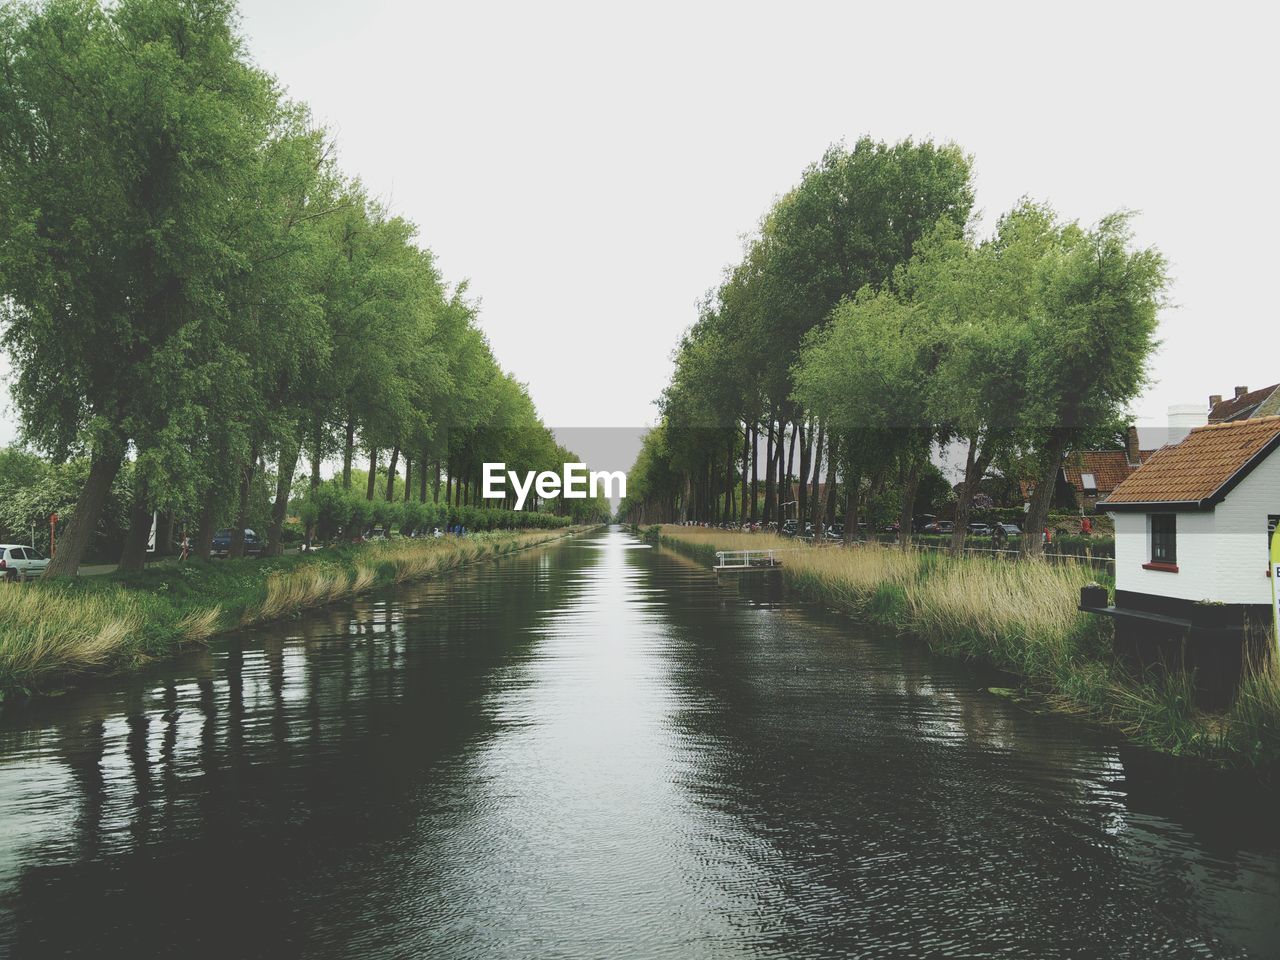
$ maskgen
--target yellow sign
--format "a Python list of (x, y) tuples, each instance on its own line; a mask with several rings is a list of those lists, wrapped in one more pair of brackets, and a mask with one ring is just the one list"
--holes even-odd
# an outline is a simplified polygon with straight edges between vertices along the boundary
[(1274, 629), (1276, 641), (1280, 646), (1280, 523), (1273, 534), (1271, 548), (1271, 565), (1273, 597)]

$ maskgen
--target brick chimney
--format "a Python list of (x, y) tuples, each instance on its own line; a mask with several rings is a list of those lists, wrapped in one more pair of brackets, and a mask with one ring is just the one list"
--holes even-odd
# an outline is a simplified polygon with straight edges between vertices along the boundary
[(1235, 398), (1238, 399), (1249, 393), (1249, 388), (1246, 386), (1235, 386)]
[(1138, 433), (1136, 426), (1130, 425), (1127, 432), (1126, 451), (1126, 457), (1130, 466), (1138, 466), (1140, 463), (1140, 447)]
[(1209, 406), (1211, 410), (1223, 401), (1223, 395), (1211, 395), (1209, 398)]

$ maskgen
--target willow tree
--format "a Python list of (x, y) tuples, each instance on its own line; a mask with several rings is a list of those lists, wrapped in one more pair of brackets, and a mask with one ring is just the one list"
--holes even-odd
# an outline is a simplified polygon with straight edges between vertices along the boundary
[(836, 310), (829, 325), (808, 335), (795, 369), (797, 400), (819, 413), (838, 437), (846, 488), (845, 538), (852, 539), (856, 530), (858, 496), (863, 478), (870, 478), (873, 491), (893, 472), (901, 485), (900, 536), (904, 544), (910, 539), (912, 511), (919, 476), (935, 435), (921, 382), (935, 334), (919, 307), (887, 289), (875, 292), (868, 289)]
[(105, 498), (135, 436), (147, 431), (158, 441), (187, 434), (185, 423), (164, 428), (185, 385), (196, 328), (225, 312), (220, 289), (240, 258), (230, 226), (243, 184), (273, 114), (275, 94), (267, 77), (251, 66), (233, 26), (233, 5), (225, 0), (123, 0), (107, 8), (77, 0), (49, 0), (40, 6), (7, 6), (0, 11), (0, 58), (6, 79), (0, 90), (0, 281), (4, 293), (5, 342), (15, 363), (14, 390), (25, 437), (59, 458), (84, 451), (92, 459), (89, 473), (49, 573), (74, 574), (84, 556)]
[(1057, 475), (1066, 453), (1073, 445), (1111, 431), (1148, 381), (1148, 363), (1154, 349), (1158, 317), (1169, 282), (1166, 261), (1157, 249), (1135, 247), (1129, 213), (1114, 213), (1089, 230), (1072, 223), (1061, 227), (1059, 243), (1046, 253), (1039, 264), (1028, 359), (1021, 373), (1026, 393), (1019, 416), (1022, 440), (1033, 450), (1039, 473), (1028, 511), (1023, 551), (1037, 557), (1042, 551), (1041, 537), (1034, 535), (1046, 525)]
[(917, 246), (916, 253), (902, 273), (902, 285), (935, 328), (941, 347), (933, 374), (923, 382), (934, 423), (944, 423), (966, 447), (965, 471), (958, 487), (952, 550), (963, 551), (974, 493), (992, 466), (1005, 460), (1018, 441), (1019, 418), (1026, 407), (1028, 385), (1024, 372), (1033, 349), (1038, 301), (1037, 279), (1044, 256), (1058, 243), (1060, 232), (1049, 210), (1024, 201), (1001, 218), (992, 237), (978, 244), (947, 220)]

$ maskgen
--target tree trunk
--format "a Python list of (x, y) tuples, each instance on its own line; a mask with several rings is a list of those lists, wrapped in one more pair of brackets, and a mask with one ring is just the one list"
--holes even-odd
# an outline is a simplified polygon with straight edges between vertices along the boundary
[(1045, 459), (1042, 470), (1031, 499), (1023, 534), (1022, 552), (1025, 557), (1041, 557), (1043, 553), (1042, 534), (1047, 525), (1048, 514), (1051, 507), (1057, 477), (1068, 442), (1068, 431), (1063, 428), (1053, 428), (1050, 432), (1045, 449)]
[(118, 569), (123, 572), (135, 572), (144, 569), (153, 516), (145, 484), (138, 483), (130, 513), (130, 520), (118, 564)]
[[(791, 432), (786, 463), (786, 470), (784, 475), (784, 484), (786, 488), (786, 500), (790, 501), (795, 498), (791, 480), (794, 474), (796, 448), (798, 431), (793, 421)], [(785, 440), (785, 425), (782, 425), (783, 435)]]
[(394, 502), (394, 494), (397, 477), (397, 468), (400, 450), (399, 445), (394, 445), (389, 464), (388, 475), (386, 487), (385, 498), (388, 503)]
[(89, 473), (79, 495), (70, 519), (58, 538), (56, 555), (46, 569), (46, 576), (75, 576), (92, 540), (101, 511), (110, 492), (111, 486), (124, 460), (123, 447), (94, 450)]
[(731, 443), (726, 445), (725, 484), (725, 509), (723, 515), (723, 521), (727, 523), (731, 522), (736, 512), (736, 498), (737, 480), (735, 469), (737, 462), (735, 455), (735, 445)]
[(197, 532), (192, 549), (192, 556), (199, 559), (208, 560), (212, 549), (212, 540), (216, 532), (217, 512), (220, 492), (216, 482), (211, 482), (206, 492), (198, 522)]
[(428, 476), (427, 471), (427, 455), (425, 449), (419, 460), (419, 502), (423, 503), (427, 503)]
[(175, 539), (176, 517), (172, 512), (161, 512), (159, 518), (156, 549), (157, 555), (162, 556), (173, 555), (173, 546)]
[(979, 440), (975, 437), (970, 440), (964, 476), (957, 493), (955, 520), (950, 549), (952, 554), (958, 556), (962, 555), (968, 532), (967, 528), (972, 514), (972, 501), (978, 484), (983, 477), (990, 462), (990, 455), (985, 451), (979, 451)]
[(776, 462), (774, 469), (776, 477), (774, 491), (775, 502), (774, 509), (777, 521), (780, 526), (788, 518), (786, 514), (788, 508), (784, 508), (782, 504), (790, 499), (789, 493), (784, 495), (784, 488), (789, 486), (785, 469), (786, 435), (785, 423), (779, 419), (777, 426), (778, 439), (775, 452)]
[(838, 438), (834, 431), (827, 436), (827, 466), (825, 504), (825, 523), (828, 528), (835, 522), (837, 495), (837, 473), (836, 462), (838, 450)]
[(757, 521), (758, 511), (757, 501), (758, 495), (758, 423), (752, 423), (751, 428), (751, 481), (750, 504), (750, 519), (753, 524)]
[(404, 498), (405, 502), (409, 502), (412, 498), (413, 487), (412, 483), (413, 479), (413, 461), (406, 453), (405, 460), (405, 473)]
[(919, 487), (922, 471), (922, 464), (916, 456), (912, 455), (903, 476), (902, 498), (900, 512), (898, 537), (900, 546), (905, 550), (912, 542), (914, 514), (914, 503)]
[(803, 533), (803, 524), (808, 518), (809, 497), (808, 492), (809, 473), (811, 456), (811, 435), (809, 429), (797, 421), (792, 428), (800, 435), (800, 473), (798, 477), (797, 494), (797, 515), (799, 532)]
[[(321, 483), (320, 469), (322, 457), (322, 441), (320, 428), (318, 424), (315, 433), (311, 458), (311, 464), (309, 488), (312, 492), (318, 489)], [(307, 522), (305, 533), (305, 542), (308, 549), (312, 546), (318, 531), (316, 521), (312, 519)]]
[(300, 446), (291, 440), (286, 440), (281, 446), (277, 468), (277, 485), (268, 528), (265, 555), (270, 556), (283, 556), (283, 528), (288, 509), (288, 504), (292, 488), (293, 475), (300, 452)]
[(369, 454), (369, 467), (367, 479), (366, 499), (372, 501), (374, 496), (378, 464), (379, 449), (375, 446), (371, 446)]
[(860, 486), (860, 478), (856, 473), (846, 478), (846, 492), (844, 516), (844, 528), (843, 539), (846, 544), (852, 544), (856, 537), (858, 530), (857, 500)]
[(252, 482), (257, 466), (259, 450), (255, 442), (251, 449), (249, 460), (243, 467), (239, 485), (237, 509), (231, 533), (231, 538), (228, 553), (229, 558), (240, 558), (244, 556), (244, 532), (247, 521)]
[(440, 502), (441, 470), (441, 463), (438, 458), (434, 463), (433, 484), (433, 502), (437, 504)]
[(775, 461), (775, 437), (772, 419), (767, 426), (766, 458), (765, 471), (765, 496), (763, 508), (763, 522), (768, 523), (773, 517), (774, 487), (774, 478), (773, 473)]
[(351, 490), (351, 477), (354, 448), (354, 442), (355, 426), (353, 421), (349, 420), (346, 425), (343, 453), (343, 470), (342, 481), (344, 490)]
[(818, 425), (818, 439), (813, 446), (813, 488), (809, 493), (809, 508), (812, 512), (813, 528), (816, 532), (822, 521), (822, 444), (827, 443), (827, 431), (819, 420)]

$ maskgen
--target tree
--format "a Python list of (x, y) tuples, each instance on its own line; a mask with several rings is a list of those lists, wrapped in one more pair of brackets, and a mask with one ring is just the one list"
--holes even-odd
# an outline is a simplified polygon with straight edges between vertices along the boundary
[(1025, 369), (1026, 398), (1020, 419), (1020, 439), (1035, 452), (1039, 470), (1028, 513), (1023, 552), (1036, 557), (1043, 551), (1039, 532), (1046, 523), (1056, 476), (1071, 445), (1110, 431), (1147, 382), (1149, 357), (1154, 349), (1158, 315), (1169, 283), (1165, 258), (1154, 248), (1134, 248), (1130, 213), (1111, 214), (1089, 231), (1072, 222), (1061, 228), (1061, 241), (1043, 257), (1037, 276), (1038, 305), (1032, 317), (1031, 349)]
[(188, 432), (168, 416), (184, 387), (198, 327), (226, 310), (219, 290), (240, 257), (228, 230), (244, 189), (244, 178), (272, 116), (275, 94), (269, 78), (251, 66), (233, 29), (233, 7), (227, 0), (123, 0), (108, 9), (75, 0), (52, 0), (39, 7), (12, 6), (0, 11), (0, 58), (7, 81), (0, 91), (0, 284), (8, 295), (4, 303), (5, 341), (17, 370), (14, 386), (25, 436), (59, 458), (84, 450), (92, 464), (50, 573), (75, 574), (130, 441), (145, 433), (152, 446)]

